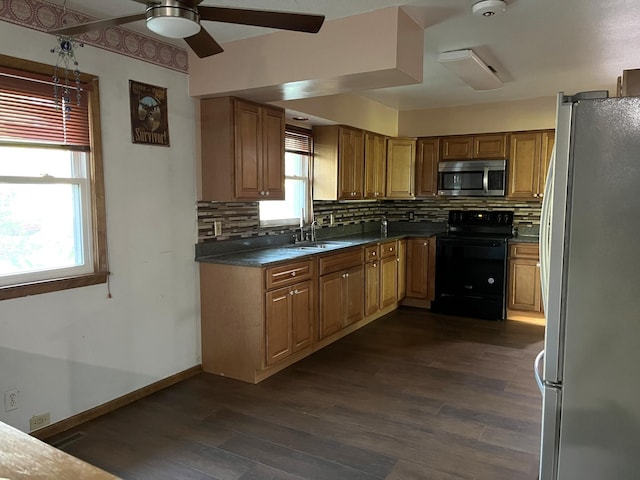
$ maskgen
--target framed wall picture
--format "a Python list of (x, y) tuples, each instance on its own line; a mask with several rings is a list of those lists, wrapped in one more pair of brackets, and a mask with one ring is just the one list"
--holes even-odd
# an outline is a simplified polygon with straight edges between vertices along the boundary
[(132, 143), (162, 146), (169, 147), (168, 111), (167, 102), (167, 88), (154, 86), (132, 80), (129, 80), (130, 110)]

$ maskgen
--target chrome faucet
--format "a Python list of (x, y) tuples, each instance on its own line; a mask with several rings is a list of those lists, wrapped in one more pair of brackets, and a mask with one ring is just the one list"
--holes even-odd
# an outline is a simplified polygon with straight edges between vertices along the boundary
[(312, 242), (316, 242), (316, 229), (318, 225), (318, 223), (316, 219), (314, 219), (311, 223), (311, 240)]

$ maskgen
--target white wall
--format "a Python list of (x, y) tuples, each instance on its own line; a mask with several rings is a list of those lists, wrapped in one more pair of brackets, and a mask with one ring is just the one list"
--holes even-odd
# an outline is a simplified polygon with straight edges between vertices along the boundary
[[(101, 113), (108, 239), (112, 299), (107, 298), (107, 285), (86, 287), (0, 302), (0, 420), (28, 432), (31, 415), (50, 412), (52, 424), (200, 363), (199, 286), (197, 265), (194, 261), (196, 234), (195, 200), (196, 196), (194, 102), (188, 95), (188, 80), (186, 75), (86, 45), (77, 52), (80, 70), (100, 77)], [(128, 83), (130, 79), (168, 88), (170, 148), (135, 145), (130, 140)], [(55, 63), (55, 57), (49, 50), (55, 45), (53, 36), (0, 21), (0, 53), (49, 64)], [(4, 412), (4, 391), (19, 388), (19, 410)]]

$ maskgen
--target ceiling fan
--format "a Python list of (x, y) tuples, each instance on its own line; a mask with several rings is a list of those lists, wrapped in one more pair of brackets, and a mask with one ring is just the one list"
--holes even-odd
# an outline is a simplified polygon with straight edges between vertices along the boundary
[(201, 0), (131, 0), (146, 5), (145, 12), (83, 23), (50, 31), (51, 34), (66, 36), (82, 34), (95, 29), (100, 29), (124, 24), (145, 19), (147, 28), (160, 35), (172, 38), (183, 38), (196, 55), (201, 58), (221, 53), (223, 49), (218, 43), (200, 24), (202, 20), (265, 27), (311, 33), (317, 33), (324, 22), (324, 16), (275, 11), (208, 6), (200, 6)]

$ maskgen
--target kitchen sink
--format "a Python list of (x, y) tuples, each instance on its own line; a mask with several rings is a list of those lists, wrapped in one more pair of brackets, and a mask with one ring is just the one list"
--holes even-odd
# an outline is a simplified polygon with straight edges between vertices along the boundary
[(319, 241), (315, 242), (303, 242), (291, 245), (286, 248), (289, 248), (303, 250), (319, 250), (334, 249), (346, 247), (350, 246), (354, 243), (346, 241)]

